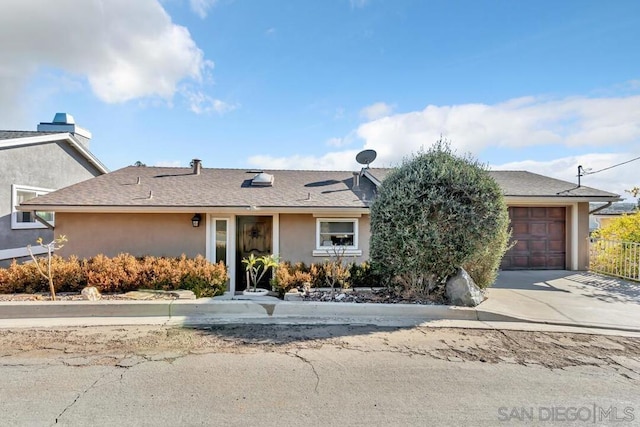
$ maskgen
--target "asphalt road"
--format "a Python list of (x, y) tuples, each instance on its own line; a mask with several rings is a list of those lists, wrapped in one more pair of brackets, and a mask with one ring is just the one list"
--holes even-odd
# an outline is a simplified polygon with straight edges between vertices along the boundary
[(104, 327), (0, 331), (0, 425), (104, 425), (115, 426), (162, 425), (301, 426), (453, 425), (460, 426), (535, 425), (640, 425), (640, 339), (634, 338), (530, 332), (414, 328), (405, 329), (358, 326), (220, 326), (195, 330), (157, 327)]

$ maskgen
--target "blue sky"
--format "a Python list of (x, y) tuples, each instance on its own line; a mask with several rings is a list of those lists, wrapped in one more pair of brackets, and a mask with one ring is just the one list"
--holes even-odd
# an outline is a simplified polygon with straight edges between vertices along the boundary
[[(112, 171), (140, 160), (149, 165), (187, 166), (193, 157), (202, 158), (204, 167), (355, 169), (355, 153), (367, 147), (380, 153), (373, 166), (389, 166), (445, 135), (459, 152), (468, 152), (497, 169), (525, 169), (575, 182), (578, 164), (595, 171), (640, 156), (640, 2), (634, 0), (598, 1), (531, 1), (339, 0), (310, 1), (290, 0), (109, 0), (56, 0), (56, 7), (39, 0), (7, 0), (0, 21), (0, 53), (5, 60), (0, 67), (0, 128), (34, 130), (38, 122), (51, 120), (55, 112), (71, 112), (78, 124), (94, 133), (90, 148)], [(583, 184), (623, 194), (624, 190), (640, 184), (636, 173), (640, 160), (583, 178)]]

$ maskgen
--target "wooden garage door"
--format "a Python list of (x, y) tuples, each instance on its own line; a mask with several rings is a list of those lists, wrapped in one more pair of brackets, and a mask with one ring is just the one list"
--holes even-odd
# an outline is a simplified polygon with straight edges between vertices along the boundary
[(505, 255), (502, 262), (501, 268), (506, 270), (527, 269), (566, 269), (565, 207), (509, 207), (509, 213), (512, 231), (512, 239), (517, 242)]

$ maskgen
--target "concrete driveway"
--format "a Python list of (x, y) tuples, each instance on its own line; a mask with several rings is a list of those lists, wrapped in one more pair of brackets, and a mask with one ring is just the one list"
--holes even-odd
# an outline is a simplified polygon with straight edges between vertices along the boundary
[(486, 314), (496, 314), (522, 320), (571, 326), (581, 325), (602, 328), (635, 331), (640, 330), (640, 283), (629, 282), (588, 272), (564, 271), (502, 271), (493, 287), (488, 290), (488, 299), (477, 307), (478, 311), (482, 311)]

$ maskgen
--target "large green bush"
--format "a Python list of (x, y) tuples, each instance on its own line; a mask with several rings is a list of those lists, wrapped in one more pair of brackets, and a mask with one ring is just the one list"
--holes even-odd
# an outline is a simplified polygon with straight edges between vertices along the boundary
[(428, 150), (406, 160), (386, 177), (371, 208), (371, 227), (370, 256), (373, 267), (379, 273), (386, 284), (403, 287), (408, 292), (423, 294), (435, 293), (441, 295), (446, 279), (455, 273), (459, 267), (469, 267), (469, 273), (479, 286), (484, 287), (491, 285), (509, 240), (507, 208), (500, 188), (482, 164), (468, 156), (462, 157), (453, 153), (447, 142), (441, 140)]

